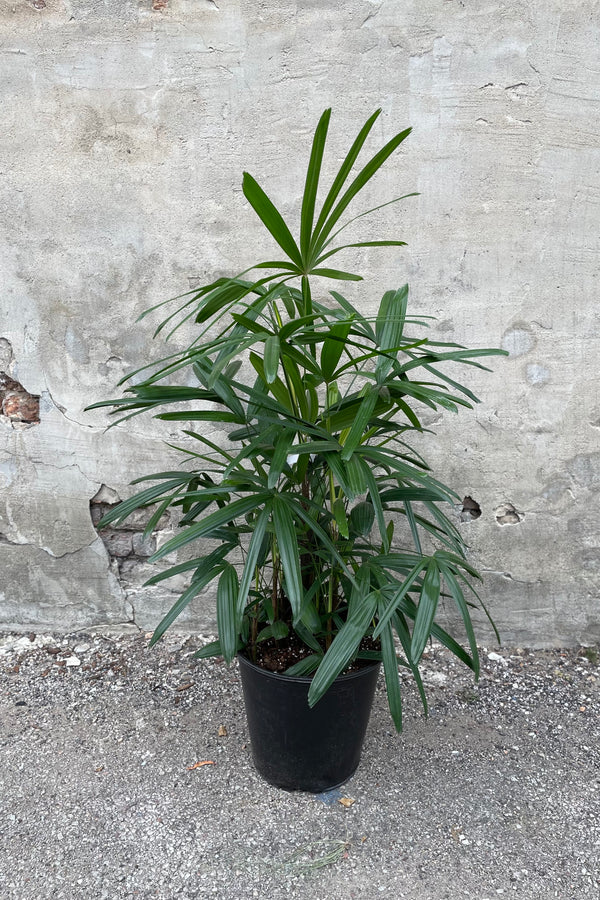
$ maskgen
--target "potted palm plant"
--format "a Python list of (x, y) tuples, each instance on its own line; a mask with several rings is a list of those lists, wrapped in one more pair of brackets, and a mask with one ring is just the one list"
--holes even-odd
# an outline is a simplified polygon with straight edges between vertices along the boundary
[[(156, 562), (187, 546), (193, 555), (151, 577), (149, 585), (181, 573), (190, 573), (189, 585), (157, 627), (150, 643), (156, 643), (193, 599), (215, 580), (218, 640), (197, 652), (199, 659), (221, 654), (228, 663), (239, 658), (255, 764), (264, 778), (284, 788), (318, 791), (343, 783), (357, 767), (378, 672), (382, 664), (391, 715), (398, 731), (403, 726), (399, 665), (411, 672), (427, 709), (418, 663), (430, 638), (442, 643), (477, 675), (480, 666), (470, 607), (482, 605), (471, 583), (480, 576), (467, 559), (465, 543), (448, 513), (459, 497), (433, 475), (424, 458), (406, 443), (411, 434), (424, 434), (419, 410), (470, 407), (478, 399), (443, 370), (447, 362), (482, 367), (478, 359), (501, 351), (491, 349), (472, 350), (427, 338), (423, 319), (408, 315), (408, 285), (385, 292), (373, 316), (363, 312), (368, 300), (353, 303), (337, 290), (322, 291), (329, 282), (361, 282), (359, 274), (332, 267), (333, 257), (351, 248), (401, 247), (402, 239), (365, 239), (344, 243), (339, 233), (373, 209), (343, 220), (351, 203), (409, 134), (410, 128), (395, 135), (361, 168), (354, 166), (380, 111), (371, 115), (359, 132), (317, 210), (318, 188), (331, 111), (325, 110), (314, 133), (300, 213), (299, 241), (260, 185), (246, 172), (242, 178), (245, 197), (280, 249), (279, 258), (263, 261), (231, 278), (219, 278), (184, 295), (156, 332), (193, 320), (197, 329), (191, 345), (159, 362), (128, 376), (127, 396), (93, 405), (109, 405), (121, 419), (150, 410), (159, 419), (183, 423), (182, 470), (143, 475), (133, 483), (152, 482), (109, 512), (99, 526), (122, 521), (140, 507), (156, 507), (145, 530), (149, 535), (168, 508), (180, 514), (178, 532), (151, 557)], [(462, 644), (435, 620), (442, 596), (455, 603), (463, 636)]]

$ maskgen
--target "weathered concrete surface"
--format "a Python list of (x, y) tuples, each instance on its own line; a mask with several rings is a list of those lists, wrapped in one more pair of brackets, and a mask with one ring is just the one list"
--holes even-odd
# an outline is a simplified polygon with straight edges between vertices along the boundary
[(202, 900), (374, 900), (384, 897), (405, 900), (597, 900), (600, 890), (600, 813), (597, 746), (600, 739), (598, 652), (530, 651), (483, 653), (480, 685), (441, 648), (427, 649), (422, 666), (430, 704), (429, 719), (424, 719), (414, 683), (403, 675), (405, 732), (398, 736), (391, 725), (382, 679), (379, 683), (360, 767), (343, 789), (319, 795), (285, 792), (265, 784), (254, 770), (237, 664), (229, 668), (219, 660), (193, 661), (198, 638), (172, 634), (149, 651), (143, 635), (110, 638), (78, 633), (74, 635), (0, 636), (0, 870), (3, 900), (125, 900)]
[[(139, 1), (0, 0), (0, 200), (2, 215), (0, 370), (40, 402), (40, 424), (0, 417), (0, 621), (10, 627), (47, 626), (73, 627), (131, 621), (151, 628), (176, 592), (141, 588), (147, 566), (143, 555), (112, 556), (94, 534), (89, 504), (103, 486), (124, 498), (131, 477), (173, 466), (173, 454), (163, 446), (169, 431), (141, 418), (105, 434), (106, 415), (82, 412), (87, 403), (113, 395), (122, 374), (165, 352), (150, 340), (155, 321), (132, 325), (142, 310), (203, 278), (233, 272), (269, 249), (240, 193), (241, 170), (248, 169), (294, 209), (302, 183), (307, 140), (323, 107), (334, 105), (331, 167), (369, 111), (384, 106), (375, 142), (410, 123), (414, 134), (372, 188), (374, 200), (416, 189), (422, 194), (391, 213), (386, 231), (409, 240), (407, 252), (364, 258), (364, 271), (375, 273), (376, 285), (361, 301), (368, 305), (382, 289), (410, 281), (415, 309), (438, 317), (437, 334), (471, 345), (503, 345), (512, 356), (495, 362), (492, 376), (474, 372), (469, 381), (486, 402), (472, 415), (439, 418), (439, 436), (427, 450), (442, 477), (479, 504), (482, 516), (463, 523), (476, 562), (488, 572), (485, 593), (507, 643), (542, 645), (599, 641), (600, 392), (598, 388), (598, 313), (600, 62), (597, 2), (535, 1), (531, 3), (373, 2), (366, 0), (254, 3), (195, 0)], [(183, 627), (199, 626), (211, 617), (210, 598), (191, 609)]]

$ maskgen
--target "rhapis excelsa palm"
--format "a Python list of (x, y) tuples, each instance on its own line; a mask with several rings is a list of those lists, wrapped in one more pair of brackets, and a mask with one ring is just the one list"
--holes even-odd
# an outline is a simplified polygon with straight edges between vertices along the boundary
[[(319, 183), (331, 111), (325, 110), (314, 133), (301, 205), (298, 239), (258, 182), (246, 172), (243, 177), (243, 194), (280, 249), (279, 258), (261, 261), (232, 278), (219, 278), (178, 298), (177, 305), (156, 331), (170, 335), (185, 322), (195, 322), (196, 334), (190, 346), (145, 369), (144, 381), (134, 384), (127, 375), (127, 397), (105, 402), (123, 419), (150, 409), (160, 419), (183, 423), (182, 469), (141, 476), (135, 481), (153, 483), (111, 510), (101, 524), (118, 523), (139, 507), (156, 507), (145, 532), (151, 533), (168, 508), (178, 511), (178, 532), (151, 557), (155, 562), (191, 544), (194, 556), (155, 574), (147, 584), (155, 584), (178, 573), (190, 573), (189, 585), (155, 630), (152, 642), (156, 642), (190, 602), (215, 580), (218, 639), (197, 653), (200, 657), (222, 654), (229, 663), (240, 650), (252, 658), (261, 640), (286, 641), (293, 631), (307, 652), (288, 674), (314, 674), (308, 700), (313, 705), (355, 658), (382, 659), (391, 714), (398, 730), (403, 719), (398, 664), (410, 670), (427, 707), (418, 665), (429, 638), (440, 642), (477, 674), (480, 666), (470, 607), (483, 605), (472, 584), (480, 576), (468, 561), (464, 541), (451, 516), (458, 495), (434, 477), (425, 460), (406, 442), (411, 433), (423, 434), (420, 409), (457, 411), (478, 401), (472, 392), (447, 374), (446, 363), (483, 367), (477, 360), (501, 351), (489, 349), (470, 350), (424, 337), (425, 321), (408, 316), (408, 285), (385, 292), (374, 315), (366, 315), (337, 290), (325, 291), (329, 282), (362, 282), (361, 275), (331, 267), (337, 254), (357, 248), (402, 247), (402, 239), (373, 239), (344, 243), (341, 232), (374, 209), (345, 217), (352, 202), (411, 132), (401, 130), (360, 168), (356, 162), (381, 111), (376, 111), (363, 125), (319, 205)], [(464, 639), (462, 644), (435, 621), (442, 597), (456, 605)], [(407, 194), (374, 207), (378, 210), (412, 195)], [(179, 374), (195, 386), (173, 385)], [(359, 306), (369, 308), (372, 297), (362, 294)]]

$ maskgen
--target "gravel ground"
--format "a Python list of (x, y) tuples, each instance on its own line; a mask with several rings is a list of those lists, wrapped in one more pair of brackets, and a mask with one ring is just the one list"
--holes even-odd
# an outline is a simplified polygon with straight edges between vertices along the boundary
[(194, 662), (192, 652), (208, 638), (171, 635), (150, 651), (146, 635), (78, 635), (0, 635), (0, 900), (171, 898), (362, 900), (383, 896), (416, 900), (524, 898), (574, 900), (600, 897), (600, 670), (595, 650), (483, 652), (482, 676), (477, 687), (441, 647), (429, 650), (423, 666), (430, 697), (430, 717), (424, 720), (413, 684), (405, 683), (405, 731), (397, 736), (389, 718), (383, 686), (379, 685), (360, 768), (344, 789), (324, 795), (282, 792), (263, 783), (253, 770), (237, 669), (216, 661)]

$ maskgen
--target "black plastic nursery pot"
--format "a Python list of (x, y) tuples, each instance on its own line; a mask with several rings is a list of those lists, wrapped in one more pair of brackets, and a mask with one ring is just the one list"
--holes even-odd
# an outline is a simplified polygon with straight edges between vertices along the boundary
[(265, 670), (238, 653), (253, 759), (257, 771), (269, 783), (280, 788), (318, 793), (338, 787), (350, 778), (358, 766), (373, 701), (380, 664), (376, 662), (349, 674), (338, 677), (324, 696), (313, 708), (309, 708), (307, 698), (311, 681), (310, 677), (291, 677)]

